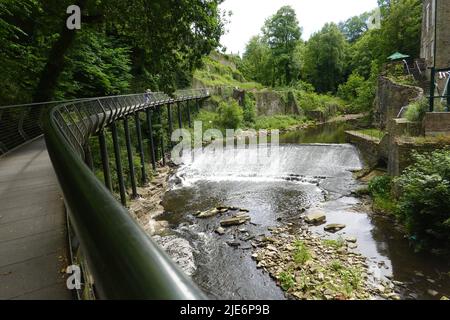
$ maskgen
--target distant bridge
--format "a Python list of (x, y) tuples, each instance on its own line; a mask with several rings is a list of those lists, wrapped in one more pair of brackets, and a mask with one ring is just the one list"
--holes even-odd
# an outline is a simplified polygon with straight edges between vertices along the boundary
[[(73, 261), (83, 266), (82, 288), (76, 291), (79, 297), (94, 296), (101, 299), (204, 299), (204, 295), (133, 220), (125, 207), (128, 199), (137, 197), (137, 186), (147, 183), (148, 167), (156, 168), (158, 162), (165, 164), (170, 135), (175, 127), (191, 126), (191, 113), (199, 110), (203, 101), (209, 97), (208, 89), (178, 91), (172, 97), (162, 93), (151, 93), (77, 100), (54, 103), (0, 107), (0, 299), (70, 299), (75, 297), (66, 287), (64, 268)], [(103, 182), (94, 174), (93, 143), (100, 154)], [(111, 170), (108, 148), (113, 145), (115, 170)], [(139, 160), (139, 166), (134, 162), (136, 150)], [(121, 166), (125, 157), (126, 169)], [(132, 137), (130, 122), (134, 124)]]

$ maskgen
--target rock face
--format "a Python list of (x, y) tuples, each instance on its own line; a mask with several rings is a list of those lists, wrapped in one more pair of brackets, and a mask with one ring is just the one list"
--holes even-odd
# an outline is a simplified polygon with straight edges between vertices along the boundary
[(193, 249), (188, 241), (184, 239), (173, 236), (168, 236), (164, 237), (158, 236), (154, 236), (153, 238), (162, 248), (177, 264), (186, 274), (190, 276), (193, 275), (196, 270), (195, 260), (193, 254)]
[(259, 91), (254, 93), (256, 101), (256, 109), (258, 116), (269, 116), (283, 114), (295, 114), (299, 115), (301, 112), (301, 110), (294, 99), (287, 94), (281, 92), (271, 91)]
[(325, 223), (326, 221), (326, 216), (324, 212), (319, 210), (315, 210), (313, 211), (312, 211), (306, 216), (305, 221), (310, 224), (318, 224)]

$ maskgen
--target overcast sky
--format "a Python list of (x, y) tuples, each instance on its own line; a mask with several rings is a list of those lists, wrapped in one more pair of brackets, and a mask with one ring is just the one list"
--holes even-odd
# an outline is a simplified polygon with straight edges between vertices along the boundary
[(280, 8), (285, 5), (290, 5), (295, 9), (300, 25), (303, 29), (303, 39), (307, 40), (313, 32), (319, 31), (326, 22), (339, 22), (351, 17), (376, 8), (377, 4), (377, 0), (225, 0), (220, 8), (234, 12), (227, 27), (228, 33), (222, 37), (221, 42), (227, 49), (228, 53), (243, 53), (246, 44), (252, 36), (259, 34), (262, 27), (266, 19), (275, 13)]

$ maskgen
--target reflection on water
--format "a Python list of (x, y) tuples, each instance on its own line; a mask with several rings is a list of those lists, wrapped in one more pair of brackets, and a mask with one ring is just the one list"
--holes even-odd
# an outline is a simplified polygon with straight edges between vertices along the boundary
[[(276, 154), (277, 166), (271, 157), (265, 161), (258, 161), (256, 148), (233, 150), (232, 154), (206, 153), (181, 167), (176, 174), (179, 184), (166, 194), (163, 204), (167, 213), (162, 218), (170, 222), (176, 233), (190, 241), (196, 251), (197, 271), (193, 278), (211, 297), (229, 299), (284, 299), (283, 294), (270, 277), (257, 269), (251, 258), (251, 246), (249, 241), (243, 241), (240, 248), (236, 249), (226, 243), (268, 233), (267, 228), (281, 222), (297, 222), (305, 209), (312, 207), (321, 207), (326, 213), (328, 223), (343, 223), (348, 226), (339, 233), (327, 237), (350, 235), (358, 237), (358, 250), (369, 258), (370, 265), (375, 274), (381, 277), (386, 276), (408, 284), (403, 293), (403, 298), (432, 298), (426, 291), (432, 289), (439, 292), (440, 296), (450, 294), (449, 269), (448, 261), (439, 261), (434, 258), (415, 254), (401, 234), (395, 230), (392, 223), (380, 218), (373, 218), (366, 213), (354, 208), (360, 201), (351, 196), (351, 191), (358, 186), (350, 171), (362, 167), (357, 150), (352, 146), (344, 144), (344, 133), (351, 125), (343, 123), (335, 123), (299, 132), (288, 133), (280, 137), (281, 146)], [(220, 236), (213, 231), (219, 226), (220, 217), (200, 220), (193, 217), (193, 213), (210, 209), (220, 205), (250, 209), (251, 224), (230, 228), (226, 235)], [(314, 227), (313, 231), (323, 234), (323, 227)]]

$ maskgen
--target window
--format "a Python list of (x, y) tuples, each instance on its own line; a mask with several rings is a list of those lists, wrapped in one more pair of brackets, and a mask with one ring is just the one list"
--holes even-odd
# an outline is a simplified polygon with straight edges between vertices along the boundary
[(431, 25), (435, 26), (436, 9), (436, 0), (431, 0), (432, 9), (431, 12), (431, 19), (430, 17)]

